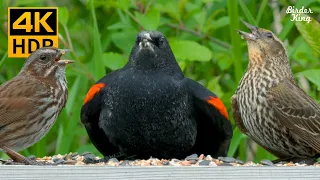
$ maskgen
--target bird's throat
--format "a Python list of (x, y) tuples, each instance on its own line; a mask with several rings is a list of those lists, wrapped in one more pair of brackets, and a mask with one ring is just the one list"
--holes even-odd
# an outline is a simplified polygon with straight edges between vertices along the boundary
[(250, 51), (249, 49), (249, 65), (252, 66), (258, 65), (261, 66), (265, 63), (265, 58), (264, 54), (258, 51), (252, 50)]

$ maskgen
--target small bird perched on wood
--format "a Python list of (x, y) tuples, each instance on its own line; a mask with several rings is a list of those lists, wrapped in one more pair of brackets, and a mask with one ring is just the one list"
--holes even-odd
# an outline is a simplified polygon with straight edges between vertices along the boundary
[(22, 150), (32, 145), (40, 140), (49, 130), (53, 125), (62, 109), (65, 106), (67, 98), (67, 84), (65, 74), (65, 70), (66, 64), (74, 62), (71, 60), (60, 60), (60, 58), (66, 51), (50, 47), (45, 47), (37, 50), (30, 55), (18, 75), (9, 81), (0, 86), (0, 150), (4, 151), (7, 155), (15, 161), (27, 164), (36, 164), (36, 163), (24, 157), (15, 151)]
[(183, 158), (193, 153), (202, 154), (209, 154), (215, 157), (227, 155), (230, 142), (233, 133), (226, 109), (223, 103), (217, 96), (201, 85), (191, 79), (185, 78), (178, 64), (164, 35), (156, 31), (143, 31), (137, 35), (136, 42), (131, 52), (128, 63), (122, 68), (107, 75), (98, 81), (87, 93), (81, 112), (81, 120), (85, 126), (91, 140), (98, 150), (104, 155), (106, 160), (111, 157), (136, 158), (143, 159), (152, 157), (163, 158)]
[(303, 91), (296, 83), (290, 67), (286, 50), (283, 44), (271, 31), (256, 27), (245, 22), (242, 22), (251, 30), (251, 34), (242, 31), (238, 31), (247, 42), (248, 47), (249, 61), (246, 73), (244, 74), (236, 91), (231, 100), (234, 119), (239, 129), (268, 151), (280, 158), (278, 161), (283, 160), (304, 163), (313, 163), (320, 153), (320, 105)]

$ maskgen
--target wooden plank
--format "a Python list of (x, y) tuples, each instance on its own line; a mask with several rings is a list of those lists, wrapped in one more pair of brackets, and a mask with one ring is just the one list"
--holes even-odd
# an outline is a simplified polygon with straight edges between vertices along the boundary
[(225, 167), (119, 167), (97, 166), (18, 166), (2, 165), (0, 168), (0, 180), (44, 180), (61, 180), (70, 179), (74, 180), (109, 179), (113, 180), (118, 179), (143, 180), (148, 179), (154, 180), (171, 179), (191, 180), (198, 179), (243, 179), (247, 180), (256, 179), (282, 179), (280, 180), (288, 179), (292, 180), (297, 179), (315, 179), (320, 180), (320, 167), (311, 166), (305, 167)]

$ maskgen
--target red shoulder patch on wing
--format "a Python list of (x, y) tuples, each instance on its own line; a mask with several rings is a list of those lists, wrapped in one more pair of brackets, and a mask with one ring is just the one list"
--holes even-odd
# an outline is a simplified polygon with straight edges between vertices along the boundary
[(93, 85), (88, 92), (84, 100), (84, 104), (85, 104), (91, 100), (101, 89), (102, 88), (106, 86), (106, 84), (100, 83)]
[(229, 118), (227, 110), (224, 104), (219, 98), (211, 96), (209, 96), (209, 98), (207, 100), (208, 103), (216, 108), (221, 114), (222, 115), (228, 120), (229, 120)]

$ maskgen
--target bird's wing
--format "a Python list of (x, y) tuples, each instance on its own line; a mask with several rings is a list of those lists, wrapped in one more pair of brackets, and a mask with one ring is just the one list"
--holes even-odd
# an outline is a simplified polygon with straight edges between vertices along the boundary
[[(31, 79), (26, 79), (23, 77), (18, 78), (20, 79), (15, 78), (8, 82), (4, 84), (0, 87), (0, 136), (3, 140), (10, 134), (9, 132), (17, 129), (22, 130), (27, 127), (27, 123), (23, 123), (28, 119), (25, 118), (32, 119), (36, 118), (37, 114), (35, 113), (36, 103), (35, 104), (36, 99), (29, 97), (35, 94), (36, 91), (40, 96), (44, 91), (43, 86), (39, 85), (37, 80)], [(31, 87), (29, 88), (18, 88), (20, 87)], [(21, 123), (15, 123), (19, 121), (23, 122)]]
[[(35, 106), (34, 105), (33, 100), (25, 97), (18, 97), (2, 98), (1, 96), (0, 101), (0, 137), (2, 137), (2, 140), (6, 139), (6, 136), (8, 136), (10, 131), (14, 131), (18, 129), (23, 130), (26, 126), (27, 124), (23, 122), (26, 121), (26, 117), (31, 115), (35, 115), (34, 110)], [(16, 123), (20, 121), (22, 123)]]
[(237, 100), (236, 95), (233, 95), (231, 99), (231, 106), (234, 119), (235, 122), (237, 126), (240, 130), (242, 133), (247, 134), (248, 134), (248, 132), (246, 128), (243, 123), (243, 119), (242, 121), (240, 111)]
[(105, 76), (105, 77), (92, 86), (88, 92), (85, 98), (84, 103), (81, 110), (81, 121), (84, 125), (91, 140), (95, 147), (105, 156), (109, 156), (118, 153), (118, 149), (110, 143), (109, 139), (106, 135), (104, 131), (99, 126), (99, 120), (101, 108), (101, 97), (103, 89), (107, 87), (108, 85), (108, 76)]
[[(194, 103), (195, 115), (196, 121), (198, 126), (197, 137), (196, 143), (194, 148), (197, 153), (209, 154), (215, 157), (220, 156), (226, 156), (227, 154), (230, 143), (233, 133), (231, 123), (229, 119), (227, 110), (222, 101), (214, 94), (204, 87), (198, 83), (190, 79), (186, 78), (185, 80), (187, 84)], [(207, 142), (208, 140), (213, 142)]]
[(276, 115), (282, 124), (288, 128), (292, 133), (297, 135), (293, 137), (299, 138), (309, 145), (318, 152), (320, 153), (320, 105), (295, 84), (294, 84), (288, 80), (285, 80), (273, 87), (267, 92), (268, 101), (273, 109)]
[(243, 123), (243, 118), (242, 120), (241, 115), (237, 99), (236, 94), (232, 96), (231, 101), (232, 112), (233, 114), (234, 120), (237, 126), (241, 132), (247, 135), (251, 138), (258, 144), (265, 149), (271, 153), (277, 156), (278, 157), (283, 157), (283, 155), (278, 153), (278, 152), (273, 150), (269, 148), (264, 144), (257, 140), (254, 139), (256, 139), (255, 137), (250, 135), (250, 133)]

